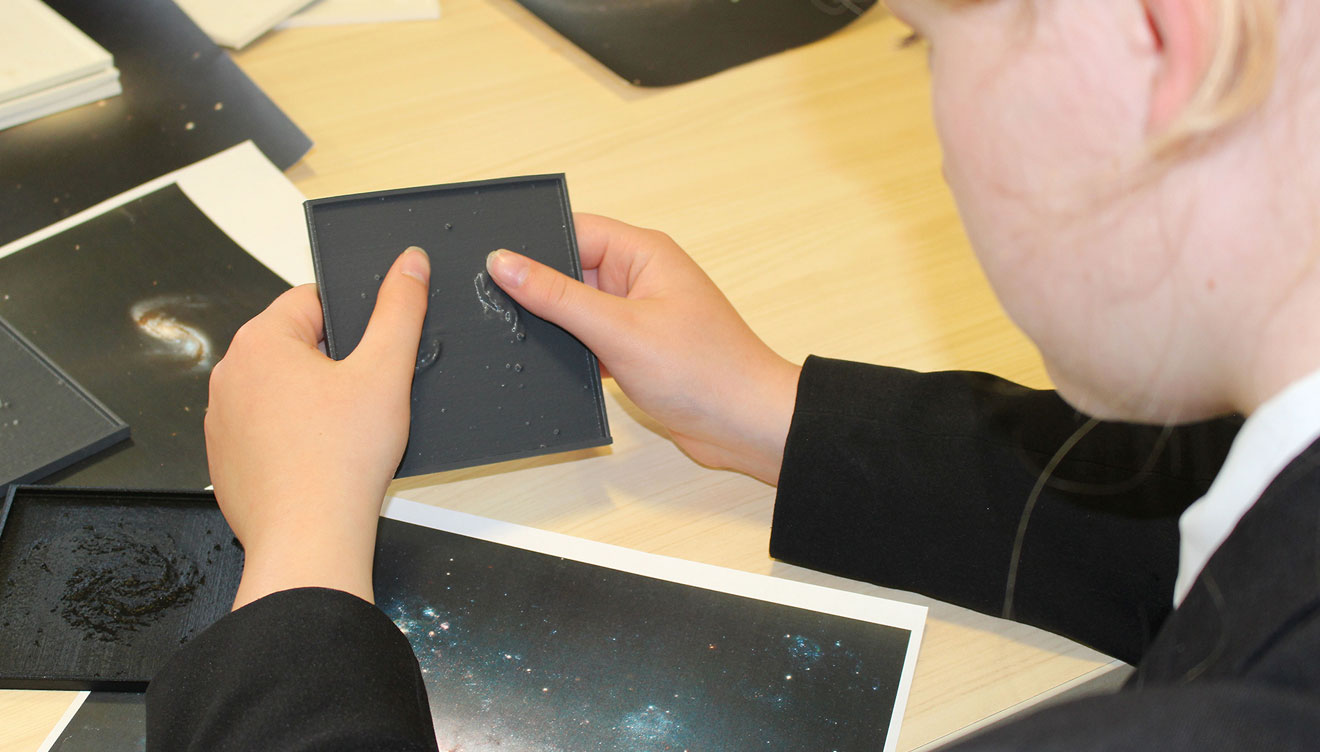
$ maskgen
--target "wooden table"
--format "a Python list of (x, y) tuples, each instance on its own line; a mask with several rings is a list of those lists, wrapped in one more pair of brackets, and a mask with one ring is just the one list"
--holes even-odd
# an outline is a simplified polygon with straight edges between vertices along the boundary
[[(521, 174), (567, 172), (574, 207), (666, 230), (699, 261), (768, 344), (798, 363), (809, 353), (923, 369), (979, 369), (1041, 387), (1047, 382), (1035, 351), (1004, 317), (980, 273), (940, 176), (940, 156), (928, 111), (928, 76), (922, 48), (899, 49), (905, 28), (877, 9), (834, 38), (689, 84), (650, 91), (625, 84), (510, 0), (445, 0), (441, 21), (274, 32), (235, 56), (240, 64), (317, 143), (311, 153), (288, 173), (308, 197)], [(1108, 659), (1053, 635), (924, 599), (776, 563), (766, 555), (774, 489), (747, 477), (700, 467), (681, 454), (609, 381), (606, 388), (613, 447), (397, 481), (391, 491), (410, 499), (641, 550), (930, 605), (930, 617), (899, 746), (913, 750), (1107, 668)], [(69, 703), (70, 693), (1, 692), (0, 750), (35, 750)]]

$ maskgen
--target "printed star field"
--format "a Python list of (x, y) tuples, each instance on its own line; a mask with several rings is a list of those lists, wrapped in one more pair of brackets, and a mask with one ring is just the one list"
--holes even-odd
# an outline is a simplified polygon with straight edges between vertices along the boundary
[(377, 603), (408, 637), (425, 676), (440, 750), (523, 752), (660, 752), (742, 750), (872, 750), (883, 744), (901, 672), (908, 631), (713, 591), (703, 590), (383, 519), (376, 573)]

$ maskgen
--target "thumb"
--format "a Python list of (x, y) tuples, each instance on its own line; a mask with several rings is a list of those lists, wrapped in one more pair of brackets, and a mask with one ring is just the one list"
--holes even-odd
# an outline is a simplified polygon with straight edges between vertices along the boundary
[(613, 340), (614, 331), (623, 321), (622, 299), (589, 286), (543, 264), (508, 250), (496, 250), (487, 257), (487, 271), (505, 292), (528, 311), (565, 329), (597, 354)]
[(381, 284), (374, 310), (360, 343), (349, 357), (363, 359), (380, 364), (406, 363), (410, 374), (415, 360), (428, 301), (430, 270), (429, 258), (423, 249), (413, 246), (405, 250), (395, 261)]

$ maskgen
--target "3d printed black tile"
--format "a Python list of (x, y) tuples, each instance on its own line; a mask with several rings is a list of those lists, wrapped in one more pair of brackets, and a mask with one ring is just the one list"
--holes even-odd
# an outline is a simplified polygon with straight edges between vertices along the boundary
[(141, 690), (173, 651), (230, 610), (242, 569), (243, 553), (209, 492), (122, 491), (13, 486), (0, 515), (0, 688)]
[(9, 484), (34, 481), (128, 438), (130, 427), (80, 386), (4, 320), (0, 318), (0, 495)]
[(431, 294), (414, 376), (411, 433), (399, 477), (607, 444), (610, 440), (596, 358), (567, 332), (520, 309), (485, 273), (485, 258), (500, 247), (520, 252), (581, 280), (581, 272), (565, 183), (561, 174), (387, 191), (308, 201), (306, 207), (318, 283), (325, 312), (328, 353), (339, 360), (353, 352), (366, 328), (382, 277), (402, 250), (414, 244), (428, 251), (432, 265)]

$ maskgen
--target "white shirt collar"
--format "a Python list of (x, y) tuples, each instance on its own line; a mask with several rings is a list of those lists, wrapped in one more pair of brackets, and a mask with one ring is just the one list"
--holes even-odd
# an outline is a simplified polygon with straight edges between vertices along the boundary
[(1174, 607), (1179, 606), (1209, 559), (1282, 470), (1320, 437), (1320, 371), (1316, 371), (1289, 386), (1259, 407), (1245, 422), (1235, 439), (1223, 466), (1205, 495), (1185, 510), (1180, 519), (1180, 562), (1174, 590)]

